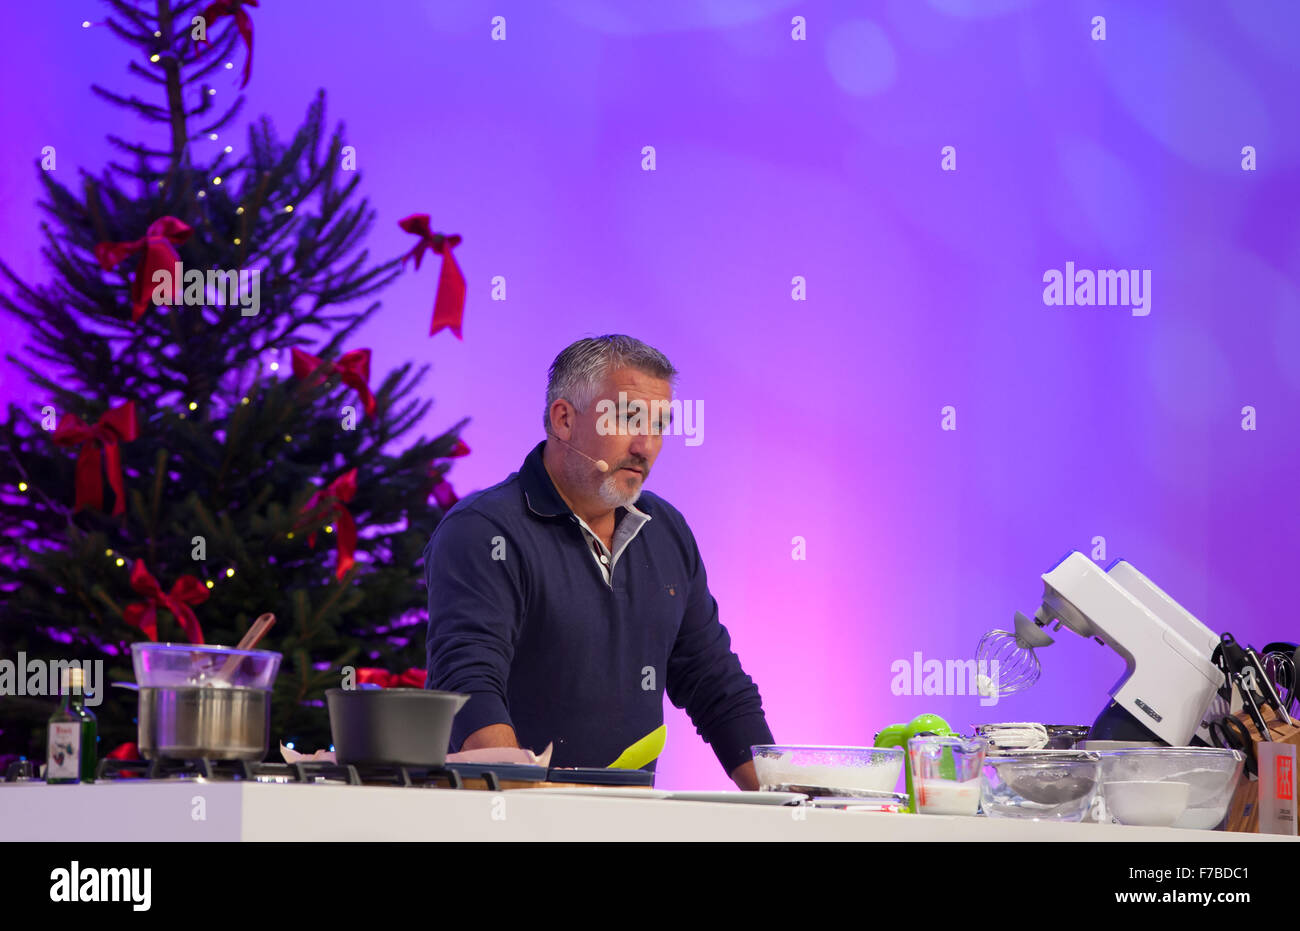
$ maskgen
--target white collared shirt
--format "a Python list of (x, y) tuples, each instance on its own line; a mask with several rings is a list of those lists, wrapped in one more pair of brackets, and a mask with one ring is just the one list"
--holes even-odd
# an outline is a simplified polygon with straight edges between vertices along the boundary
[(593, 556), (607, 584), (612, 586), (612, 572), (620, 555), (644, 525), (651, 517), (630, 504), (623, 506), (626, 512), (618, 522), (612, 540), (612, 552), (592, 530), (581, 517), (574, 515), (575, 519), (587, 540)]

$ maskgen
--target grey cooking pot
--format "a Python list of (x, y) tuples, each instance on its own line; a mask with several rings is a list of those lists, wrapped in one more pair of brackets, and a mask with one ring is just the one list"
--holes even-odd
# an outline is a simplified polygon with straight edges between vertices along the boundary
[(138, 750), (145, 759), (166, 758), (183, 759), (188, 758), (231, 759), (261, 761), (267, 753), (270, 722), (270, 694), (268, 690), (240, 687), (139, 687), (138, 722)]
[(444, 765), (454, 716), (469, 699), (468, 695), (441, 691), (411, 688), (353, 689), (332, 688), (325, 691), (336, 759), (339, 763), (386, 764), (438, 767)]

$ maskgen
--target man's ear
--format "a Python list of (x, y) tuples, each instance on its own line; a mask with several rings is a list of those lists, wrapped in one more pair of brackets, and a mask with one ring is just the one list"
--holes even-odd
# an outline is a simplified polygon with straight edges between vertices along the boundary
[(552, 405), (549, 412), (552, 432), (561, 439), (569, 441), (572, 437), (575, 410), (570, 403), (563, 399), (557, 399)]

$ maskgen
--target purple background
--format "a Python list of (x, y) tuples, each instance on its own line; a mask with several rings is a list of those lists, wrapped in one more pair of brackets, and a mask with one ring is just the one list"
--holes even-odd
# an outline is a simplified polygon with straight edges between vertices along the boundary
[[(414, 241), (395, 225), (408, 212), (431, 212), (434, 228), (466, 237), (457, 254), (469, 282), (464, 343), (445, 333), (426, 339), (437, 268), (402, 277), (358, 345), (373, 347), (375, 376), (409, 358), (433, 361), (431, 433), (469, 414), (471, 455), (450, 476), (461, 493), (501, 480), (539, 438), (546, 366), (562, 346), (583, 335), (626, 331), (662, 348), (682, 371), (679, 396), (705, 402), (704, 444), (669, 437), (650, 484), (685, 513), (699, 539), (715, 597), (779, 742), (866, 744), (882, 726), (933, 710), (961, 728), (997, 719), (1089, 724), (1122, 666), (1116, 655), (1063, 630), (1036, 688), (986, 709), (975, 698), (891, 695), (891, 661), (970, 657), (980, 633), (1038, 605), (1041, 575), (1068, 549), (1090, 550), (1097, 535), (1208, 624), (1256, 644), (1298, 634), (1283, 580), (1300, 557), (1294, 476), (1300, 447), (1299, 124), (1300, 3), (891, 0), (877, 3), (691, 2), (266, 2), (254, 12), (256, 49), (246, 117), (269, 113), (287, 137), (318, 86), (328, 89), (330, 119), (343, 119), (380, 222), (369, 244), (375, 255), (396, 256)], [(87, 86), (140, 89), (125, 77), (126, 48), (104, 28), (80, 28), (104, 8), (76, 2), (16, 5), (7, 12), (9, 47), (0, 64), (0, 237), (8, 262), (39, 281), (36, 159), (43, 145), (56, 145), (63, 183), (108, 161), (107, 131), (139, 136)], [(1152, 310), (1044, 306), (1042, 274), (1070, 260), (1085, 268), (1152, 269)], [(684, 714), (666, 704), (669, 736), (658, 783), (666, 788), (731, 786)], [(0, 367), (0, 401), (42, 402), (16, 371)], [(508, 41), (489, 41), (490, 17), (506, 16)], [(957, 146), (958, 171), (940, 171), (942, 146)], [(4, 346), (22, 343), (22, 329), (0, 318)], [(807, 17), (808, 41), (790, 40), (792, 15)], [(1257, 147), (1258, 171), (1241, 171), (1241, 146)], [(808, 301), (791, 301), (792, 276), (806, 276)], [(642, 146), (657, 147), (657, 171), (640, 170)], [(942, 406), (956, 406), (958, 430), (940, 430)], [(1093, 15), (1107, 16), (1106, 41), (1089, 39)], [(1243, 405), (1258, 409), (1258, 430), (1240, 429)], [(243, 56), (217, 87), (235, 94)], [(506, 277), (508, 301), (489, 299), (495, 275)], [(793, 536), (807, 538), (807, 560), (791, 560)], [(206, 145), (245, 145), (243, 131)]]

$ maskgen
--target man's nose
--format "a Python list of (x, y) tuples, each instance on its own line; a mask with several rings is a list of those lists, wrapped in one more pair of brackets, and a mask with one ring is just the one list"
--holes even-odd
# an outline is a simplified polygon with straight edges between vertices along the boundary
[(629, 455), (642, 459), (648, 462), (652, 460), (657, 452), (658, 447), (663, 438), (650, 434), (634, 434), (628, 448)]

